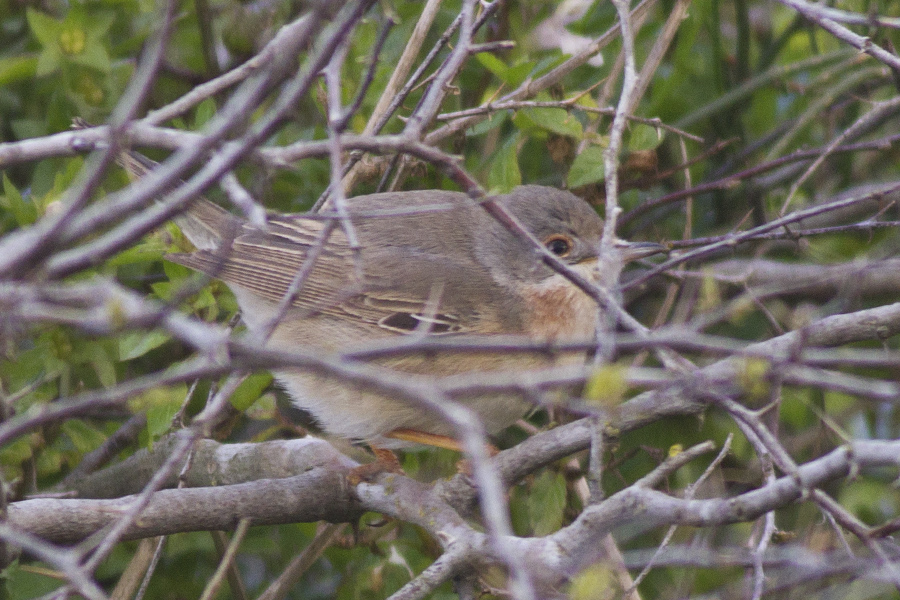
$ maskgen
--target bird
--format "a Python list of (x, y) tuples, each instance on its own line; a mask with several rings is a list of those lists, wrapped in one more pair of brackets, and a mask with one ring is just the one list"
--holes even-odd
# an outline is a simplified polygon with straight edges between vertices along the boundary
[[(519, 335), (531, 340), (558, 342), (591, 340), (597, 331), (598, 303), (567, 278), (549, 267), (530, 241), (512, 233), (463, 192), (439, 190), (378, 192), (345, 200), (350, 228), (332, 226), (308, 276), (266, 342), (268, 348), (338, 355), (406, 335), (469, 336)], [(196, 250), (166, 255), (167, 259), (223, 281), (233, 292), (250, 333), (266, 329), (308, 254), (321, 242), (328, 221), (320, 215), (268, 213), (266, 228), (261, 228), (200, 197), (175, 221)], [(330, 376), (293, 369), (280, 369), (272, 373), (296, 406), (309, 412), (327, 434), (388, 450), (423, 444), (460, 449), (453, 426), (420, 406)], [(568, 191), (537, 185), (522, 185), (496, 198), (547, 250), (587, 280), (597, 282), (602, 275), (597, 267), (604, 222), (588, 203)], [(376, 362), (403, 374), (439, 377), (500, 370), (528, 369), (584, 360), (584, 355), (508, 353), (436, 353), (383, 358)], [(478, 415), (489, 435), (498, 433), (534, 409), (531, 403), (516, 393), (502, 393), (459, 400)], [(661, 251), (660, 244), (615, 242), (624, 262)], [(125, 162), (129, 171), (147, 171), (146, 160)]]

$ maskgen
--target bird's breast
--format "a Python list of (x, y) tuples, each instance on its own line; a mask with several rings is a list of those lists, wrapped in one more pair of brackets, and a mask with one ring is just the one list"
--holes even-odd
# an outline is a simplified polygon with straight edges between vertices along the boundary
[(576, 339), (589, 339), (595, 334), (598, 307), (596, 302), (570, 281), (560, 274), (556, 274), (541, 283), (528, 285), (522, 293), (525, 309), (525, 327), (527, 335), (539, 339), (553, 340)]

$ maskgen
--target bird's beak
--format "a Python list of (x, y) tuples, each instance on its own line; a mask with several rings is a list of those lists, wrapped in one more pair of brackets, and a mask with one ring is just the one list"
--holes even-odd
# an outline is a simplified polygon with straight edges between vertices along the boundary
[(652, 242), (630, 242), (623, 240), (617, 240), (616, 247), (621, 250), (623, 261), (626, 263), (639, 259), (661, 253), (668, 253), (669, 249), (665, 246), (661, 244)]

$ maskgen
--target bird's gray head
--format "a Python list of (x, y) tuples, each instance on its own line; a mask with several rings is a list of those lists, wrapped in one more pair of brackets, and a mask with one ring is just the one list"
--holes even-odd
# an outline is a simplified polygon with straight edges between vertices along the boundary
[[(508, 194), (500, 197), (499, 202), (512, 214), (553, 254), (566, 263), (572, 266), (594, 260), (598, 257), (603, 221), (586, 202), (569, 192), (549, 187), (529, 185), (518, 187)], [(520, 281), (539, 282), (552, 276), (554, 272), (543, 263), (537, 251), (527, 241), (518, 239), (501, 224), (495, 221), (490, 225), (490, 233), (476, 242), (492, 260), (502, 262), (503, 266), (486, 264), (494, 273), (499, 270)]]

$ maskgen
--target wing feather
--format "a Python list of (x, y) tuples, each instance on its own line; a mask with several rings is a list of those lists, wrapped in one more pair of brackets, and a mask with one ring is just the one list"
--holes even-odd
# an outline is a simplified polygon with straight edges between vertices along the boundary
[[(422, 226), (421, 218), (437, 218), (433, 215), (392, 219), (388, 233), (362, 218), (354, 218), (361, 247), (360, 253), (354, 253), (341, 227), (333, 229), (292, 307), (310, 315), (323, 314), (367, 322), (397, 333), (428, 330), (433, 333), (488, 332), (486, 323), (498, 326), (500, 316), (483, 314), (484, 306), (474, 300), (488, 294), (499, 296), (498, 285), (485, 270), (473, 270), (471, 256), (455, 256), (433, 242), (434, 235), (410, 234)], [(226, 237), (218, 249), (201, 249), (191, 254), (170, 255), (169, 259), (243, 289), (274, 303), (281, 300), (312, 249), (321, 237), (326, 221), (295, 215), (271, 215), (265, 232), (228, 215), (228, 225), (238, 222), (239, 228), (229, 243)]]

